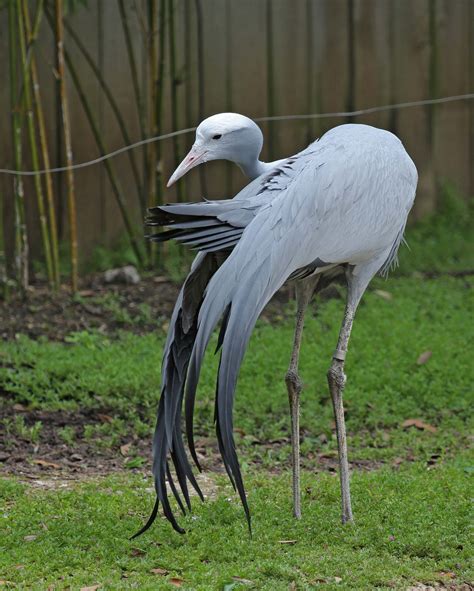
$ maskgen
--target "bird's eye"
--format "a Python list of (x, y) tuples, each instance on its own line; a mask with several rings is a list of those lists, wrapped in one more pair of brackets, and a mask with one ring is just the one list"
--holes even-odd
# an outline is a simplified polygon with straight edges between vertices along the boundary
[(222, 136), (222, 134), (217, 134), (213, 136), (212, 139), (215, 140), (219, 140)]

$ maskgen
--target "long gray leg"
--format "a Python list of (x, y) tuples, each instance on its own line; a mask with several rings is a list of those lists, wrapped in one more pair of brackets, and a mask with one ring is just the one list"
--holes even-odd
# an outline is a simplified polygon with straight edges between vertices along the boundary
[(340, 478), (342, 501), (342, 523), (353, 521), (351, 503), (349, 477), (349, 468), (347, 452), (347, 445), (343, 401), (343, 392), (346, 381), (346, 376), (344, 372), (344, 362), (355, 311), (355, 308), (347, 302), (346, 308), (336, 350), (334, 353), (332, 363), (327, 374), (329, 387), (333, 404), (336, 426), (339, 455)]
[(334, 411), (338, 444), (340, 476), (342, 509), (342, 523), (353, 522), (349, 477), (349, 469), (343, 401), (343, 392), (346, 381), (346, 376), (344, 372), (344, 364), (355, 313), (361, 298), (368, 284), (383, 262), (377, 260), (368, 265), (356, 267), (349, 267), (346, 271), (348, 290), (345, 312), (338, 339), (337, 347), (333, 355), (333, 359), (327, 375)]
[(285, 377), (288, 393), (291, 418), (291, 433), (292, 465), (293, 479), (292, 483), (293, 495), (293, 511), (294, 515), (297, 519), (301, 518), (300, 464), (300, 429), (299, 425), (300, 413), (300, 395), (302, 388), (302, 382), (298, 373), (298, 366), (305, 312), (319, 280), (319, 276), (314, 276), (296, 283), (297, 313), (293, 347), (289, 367)]

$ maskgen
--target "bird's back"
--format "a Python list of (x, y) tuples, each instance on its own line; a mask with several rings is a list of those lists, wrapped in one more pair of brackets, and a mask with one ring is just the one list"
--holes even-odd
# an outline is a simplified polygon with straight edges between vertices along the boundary
[[(294, 158), (285, 187), (276, 191), (270, 184), (278, 179), (277, 174), (267, 182), (268, 188), (261, 192), (263, 198), (271, 197), (245, 229), (231, 257), (244, 267), (270, 255), (290, 273), (311, 263), (316, 257), (331, 264), (349, 263), (354, 264), (371, 257), (390, 247), (403, 229), (414, 199), (417, 177), (416, 168), (399, 140), (389, 132), (364, 125), (339, 125)], [(242, 193), (250, 193), (253, 189), (251, 183)]]

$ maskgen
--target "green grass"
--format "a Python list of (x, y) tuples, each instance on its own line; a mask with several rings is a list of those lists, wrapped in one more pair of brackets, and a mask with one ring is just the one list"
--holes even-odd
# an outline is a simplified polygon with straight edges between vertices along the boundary
[[(391, 301), (380, 297), (375, 290), (367, 293), (357, 315), (346, 366), (348, 381), (345, 396), (347, 407), (347, 424), (358, 458), (389, 459), (414, 446), (419, 456), (448, 451), (454, 446), (463, 447), (469, 426), (474, 368), (471, 362), (473, 301), (471, 291), (473, 279), (445, 277), (434, 280), (398, 277), (386, 282), (378, 279), (373, 285), (391, 294)], [(0, 345), (1, 360), (0, 384), (14, 402), (51, 410), (99, 409), (114, 417), (115, 423), (101, 426), (96, 438), (127, 434), (127, 429), (142, 435), (151, 427), (159, 393), (159, 365), (164, 335), (160, 333), (140, 336), (124, 332), (114, 339), (91, 333), (77, 333), (69, 338), (68, 344), (30, 340), (24, 337)], [(283, 379), (289, 359), (293, 328), (292, 305), (277, 326), (261, 321), (253, 336), (241, 373), (236, 398), (235, 425), (246, 434), (240, 443), (252, 455), (261, 454), (260, 448), (252, 444), (254, 439), (265, 441), (287, 436), (289, 431), (286, 390)], [(342, 300), (332, 300), (314, 308), (307, 320), (301, 356), (301, 372), (305, 385), (302, 397), (302, 425), (308, 450), (316, 444), (315, 439), (325, 434), (329, 440), (325, 447), (334, 449), (331, 426), (332, 410), (326, 383), (326, 373), (336, 341), (343, 305)], [(201, 436), (213, 433), (212, 416), (217, 358), (209, 353), (204, 366), (198, 399), (196, 429)], [(438, 435), (402, 430), (399, 425), (408, 418), (419, 418), (439, 428)], [(418, 356), (429, 349), (433, 356), (423, 365), (417, 365)], [(93, 429), (88, 430), (88, 438), (94, 437)]]
[(473, 268), (474, 246), (474, 234), (472, 230), (474, 215), (474, 200), (467, 201), (461, 199), (451, 185), (447, 184), (439, 197), (437, 212), (422, 221), (408, 227), (406, 237), (409, 248), (400, 248), (400, 267), (396, 274), (405, 274), (422, 271), (437, 272), (468, 270)]
[[(413, 582), (460, 584), (474, 581), (470, 568), (469, 503), (474, 460), (468, 448), (472, 440), (474, 308), (472, 276), (456, 277), (448, 274), (474, 268), (470, 209), (456, 201), (435, 218), (411, 228), (407, 236), (412, 250), (401, 251), (401, 268), (387, 281), (375, 279), (357, 314), (346, 365), (348, 380), (345, 395), (350, 459), (379, 467), (371, 472), (354, 469), (352, 478), (355, 527), (343, 527), (339, 522), (339, 485), (336, 475), (326, 472), (320, 456), (334, 458), (336, 448), (326, 376), (344, 308), (340, 298), (316, 304), (307, 317), (300, 366), (305, 387), (302, 395), (303, 519), (299, 523), (291, 519), (289, 445), (268, 443), (289, 435), (288, 402), (283, 380), (292, 344), (294, 305), (289, 304), (272, 324), (263, 319), (257, 325), (240, 375), (235, 408), (236, 441), (247, 486), (253, 519), (253, 538), (249, 538), (240, 505), (223, 476), (212, 476), (212, 494), (205, 504), (196, 503), (194, 514), (183, 519), (188, 534), (179, 537), (163, 519), (139, 541), (127, 541), (149, 512), (153, 495), (149, 478), (128, 472), (46, 492), (9, 478), (0, 481), (0, 579), (26, 589), (75, 589), (99, 583), (103, 589), (172, 589), (171, 577), (182, 579), (182, 589), (407, 589)], [(137, 335), (121, 331), (112, 338), (96, 333), (71, 334), (66, 344), (22, 338), (0, 344), (0, 387), (10, 402), (47, 410), (94, 410), (114, 417), (111, 423), (85, 425), (83, 437), (101, 447), (113, 447), (132, 434), (147, 437), (152, 428), (159, 391), (159, 371), (164, 335), (160, 329), (155, 334)], [(217, 359), (211, 353), (206, 357), (198, 397), (196, 428), (198, 435), (213, 435), (212, 415)], [(41, 446), (42, 425), (9, 420), (2, 428), (7, 437), (19, 436)], [(432, 426), (435, 430), (403, 429), (404, 420), (416, 418)], [(65, 425), (58, 436), (72, 447), (78, 432)], [(425, 364), (417, 364), (421, 352), (433, 353)], [(136, 456), (129, 467), (138, 467), (143, 459)], [(152, 574), (151, 569), (164, 569), (167, 574)], [(295, 540), (295, 544), (280, 544), (281, 540)], [(444, 273), (431, 279), (426, 273)]]
[[(78, 485), (69, 491), (39, 492), (10, 481), (0, 481), (1, 514), (0, 569), (3, 578), (32, 589), (45, 589), (51, 584), (60, 589), (99, 584), (105, 589), (170, 589), (169, 577), (183, 579), (182, 589), (223, 589), (238, 576), (252, 583), (235, 585), (237, 589), (287, 590), (293, 581), (298, 589), (336, 589), (407, 588), (409, 583), (448, 580), (443, 573), (454, 573), (456, 582), (471, 581), (474, 573), (469, 570), (469, 556), (473, 556), (468, 533), (470, 476), (461, 460), (452, 465), (429, 470), (419, 465), (399, 469), (353, 474), (353, 491), (356, 526), (342, 526), (339, 522), (339, 489), (335, 476), (303, 474), (303, 518), (299, 523), (291, 518), (289, 476), (255, 475), (248, 479), (254, 529), (252, 539), (248, 535), (241, 508), (225, 484), (219, 483), (217, 500), (195, 504), (195, 513), (183, 520), (188, 532), (184, 537), (171, 531), (167, 522), (160, 519), (150, 534), (131, 542), (127, 539), (140, 525), (150, 505), (150, 494), (142, 478), (118, 476)], [(152, 569), (169, 570), (169, 575), (152, 574)], [(294, 544), (282, 544), (281, 540), (292, 540)]]

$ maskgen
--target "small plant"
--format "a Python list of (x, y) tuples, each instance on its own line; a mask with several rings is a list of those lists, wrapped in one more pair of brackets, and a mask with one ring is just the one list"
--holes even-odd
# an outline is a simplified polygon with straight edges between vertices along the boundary
[(84, 439), (92, 442), (100, 448), (107, 448), (117, 446), (119, 445), (123, 437), (129, 433), (124, 420), (115, 418), (109, 423), (109, 422), (101, 424), (89, 424), (84, 426)]
[(102, 297), (94, 299), (94, 302), (100, 305), (105, 310), (110, 313), (115, 321), (120, 324), (133, 324), (133, 318), (126, 309), (122, 306), (118, 297), (113, 294), (108, 294)]
[(95, 350), (107, 346), (108, 342), (103, 336), (93, 331), (78, 331), (71, 334), (65, 338), (65, 342), (72, 344), (78, 345), (89, 350)]
[(33, 425), (29, 426), (26, 424), (23, 416), (18, 415), (13, 418), (4, 418), (2, 421), (7, 437), (18, 437), (31, 443), (37, 443), (39, 440), (43, 425), (41, 421), (36, 421)]
[(134, 317), (134, 321), (138, 324), (142, 325), (149, 324), (156, 320), (156, 318), (153, 314), (151, 306), (147, 303), (142, 303), (137, 306), (137, 312)]
[(66, 445), (71, 446), (75, 443), (76, 437), (76, 431), (74, 427), (68, 425), (58, 430), (58, 436)]

